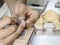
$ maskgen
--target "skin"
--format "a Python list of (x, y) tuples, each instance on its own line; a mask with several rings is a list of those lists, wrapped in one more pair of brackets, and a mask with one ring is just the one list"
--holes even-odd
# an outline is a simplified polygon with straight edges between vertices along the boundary
[(30, 27), (33, 26), (33, 25), (37, 20), (39, 17), (39, 12), (35, 10), (30, 8), (31, 7), (28, 7), (24, 4), (20, 3), (22, 4), (18, 3), (17, 3), (15, 7), (13, 12), (12, 17), (16, 19), (20, 22), (21, 20), (25, 20), (26, 18), (26, 23), (27, 23), (26, 27)]
[(12, 11), (14, 6), (16, 2), (20, 2), (21, 3), (26, 4), (26, 1), (28, 0), (4, 0), (8, 6), (8, 7), (9, 8), (11, 15), (13, 11)]
[(0, 30), (0, 40), (7, 37), (8, 36), (12, 34), (16, 31), (17, 27), (16, 25), (13, 25), (9, 26), (7, 28), (3, 29)]
[(22, 3), (16, 3), (14, 7), (12, 8), (14, 8), (12, 14), (12, 18), (19, 19), (19, 21), (21, 16), (23, 20), (24, 18), (25, 20), (25, 16), (27, 9), (26, 5)]
[(4, 28), (5, 26), (11, 23), (11, 19), (7, 16), (3, 16), (3, 17), (0, 21), (0, 29)]
[(35, 10), (28, 7), (27, 13), (27, 17), (28, 15), (29, 17), (26, 22), (27, 22), (27, 27), (29, 27), (33, 26), (33, 25), (37, 20), (39, 17), (39, 12)]
[(13, 18), (8, 16), (3, 16), (0, 20), (0, 29), (5, 28), (7, 25), (12, 24), (16, 24), (17, 22), (18, 21)]
[[(22, 31), (24, 31), (24, 29), (25, 27), (30, 27), (29, 25), (33, 25), (33, 23), (35, 23), (39, 16), (39, 13), (36, 11), (26, 6), (24, 3), (17, 3), (17, 4), (15, 4), (14, 8), (15, 7), (11, 16), (12, 18), (21, 22), (18, 27), (17, 30), (15, 30), (9, 33), (7, 36), (7, 32), (8, 30), (5, 30), (10, 27), (8, 27), (2, 30), (1, 33), (4, 32), (6, 35), (5, 36), (4, 35), (1, 35), (1, 36), (4, 36), (3, 39), (0, 40), (0, 45), (7, 45), (12, 42), (22, 33)], [(25, 21), (25, 19), (26, 17), (25, 16), (28, 16), (29, 18)], [(23, 19), (25, 22), (22, 21)], [(23, 2), (23, 0), (21, 0)], [(34, 17), (34, 16), (36, 16)], [(27, 22), (25, 23), (25, 22)], [(28, 24), (26, 25), (26, 24)], [(10, 31), (10, 29), (9, 30)], [(10, 35), (8, 36), (8, 35)], [(21, 20), (21, 21), (20, 20)], [(10, 23), (9, 23), (10, 24)], [(12, 28), (13, 29), (13, 28)], [(1, 38), (2, 38), (2, 37)]]
[(24, 29), (25, 27), (25, 23), (21, 23), (18, 27), (16, 31), (16, 32), (5, 38), (1, 40), (0, 41), (0, 45), (7, 45), (15, 40), (21, 33)]

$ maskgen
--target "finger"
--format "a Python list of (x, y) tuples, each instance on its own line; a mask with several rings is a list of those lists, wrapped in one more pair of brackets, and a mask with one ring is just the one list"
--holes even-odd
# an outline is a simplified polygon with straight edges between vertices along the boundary
[(39, 15), (38, 11), (34, 10), (29, 8), (28, 11), (30, 11), (26, 14), (30, 16), (31, 17), (27, 19), (27, 27), (31, 26), (36, 22), (39, 17)]
[(1, 41), (3, 43), (6, 45), (10, 43), (16, 39), (21, 33), (24, 29), (25, 28), (25, 24), (20, 24), (16, 32), (11, 35), (10, 36), (6, 38)]
[(16, 25), (12, 25), (4, 29), (1, 29), (0, 32), (0, 39), (6, 38), (7, 37), (16, 31), (16, 27), (17, 29)]
[(27, 27), (29, 27), (33, 26), (33, 21), (30, 17), (26, 22), (27, 23)]
[(8, 16), (4, 16), (0, 21), (0, 29), (4, 28), (5, 26), (11, 23), (11, 20)]

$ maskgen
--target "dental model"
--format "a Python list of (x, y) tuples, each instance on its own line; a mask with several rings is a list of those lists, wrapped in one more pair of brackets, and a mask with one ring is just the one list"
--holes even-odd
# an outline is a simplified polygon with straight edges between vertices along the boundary
[(59, 13), (58, 15), (55, 11), (51, 10), (49, 10), (46, 12), (42, 15), (41, 15), (39, 19), (35, 24), (36, 29), (43, 29), (44, 22), (45, 23), (53, 23), (55, 26), (57, 31), (58, 30), (60, 29), (60, 18)]

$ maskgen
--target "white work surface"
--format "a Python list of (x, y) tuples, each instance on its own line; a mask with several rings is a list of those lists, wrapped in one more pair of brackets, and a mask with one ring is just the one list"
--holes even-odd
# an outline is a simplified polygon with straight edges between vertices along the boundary
[(49, 10), (53, 10), (57, 12), (59, 15), (60, 13), (60, 8), (56, 8), (55, 5), (56, 2), (58, 2), (58, 0), (50, 0), (50, 1), (47, 6), (45, 10), (45, 12)]
[(37, 35), (39, 36), (35, 36), (31, 42), (30, 45), (60, 45), (60, 36), (55, 36), (43, 35)]
[[(35, 36), (34, 36), (30, 44), (31, 45), (60, 45), (60, 36), (54, 35), (37, 35)], [(56, 4), (57, 0), (50, 0), (50, 1), (47, 6), (45, 10), (45, 12), (49, 10), (53, 10), (57, 12), (59, 15), (60, 13), (60, 9), (56, 8), (55, 7), (55, 2)]]

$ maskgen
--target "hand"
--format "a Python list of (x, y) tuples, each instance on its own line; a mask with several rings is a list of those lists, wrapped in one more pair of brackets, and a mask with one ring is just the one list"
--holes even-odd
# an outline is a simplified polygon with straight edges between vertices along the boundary
[[(0, 37), (0, 45), (7, 45), (14, 41), (21, 33), (24, 29), (25, 27), (25, 23), (22, 23), (18, 26), (17, 30), (13, 28), (17, 28), (15, 27), (12, 28), (11, 26), (10, 28), (7, 33), (7, 30), (3, 29), (5, 30), (0, 31), (0, 33), (3, 33), (1, 34), (0, 35), (1, 39)], [(15, 30), (16, 31), (13, 31), (11, 30)], [(11, 31), (13, 32), (12, 34)], [(9, 28), (9, 27), (8, 26), (8, 28)], [(1, 36), (2, 36), (2, 37), (1, 38)]]
[(24, 19), (22, 20), (27, 19), (25, 20), (27, 24), (26, 27), (30, 27), (34, 25), (34, 24), (37, 20), (39, 17), (39, 12), (33, 9), (32, 9), (24, 4), (20, 3), (22, 4), (19, 3), (17, 4), (16, 4), (13, 15), (12, 14), (13, 19), (15, 17), (19, 20), (20, 20)]
[(39, 17), (39, 12), (35, 10), (28, 7), (26, 8), (28, 8), (27, 13), (26, 17), (27, 15), (29, 17), (26, 22), (27, 22), (27, 27), (33, 26), (35, 22), (36, 22)]
[[(15, 40), (21, 33), (24, 29), (26, 25), (26, 24), (23, 19), (21, 23), (21, 24), (18, 25), (18, 27), (18, 29), (16, 24), (14, 24), (8, 25), (12, 22), (13, 18), (12, 20), (11, 18), (7, 16), (3, 16), (3, 17), (0, 21), (1, 26), (0, 27), (2, 26), (2, 28), (0, 28), (0, 45), (7, 45)], [(5, 24), (5, 25), (4, 26), (4, 24)]]
[(25, 16), (27, 9), (26, 5), (23, 3), (16, 3), (14, 7), (13, 6), (13, 11), (11, 16), (13, 17), (11, 18), (19, 19), (19, 17), (22, 17), (22, 19), (25, 19)]

